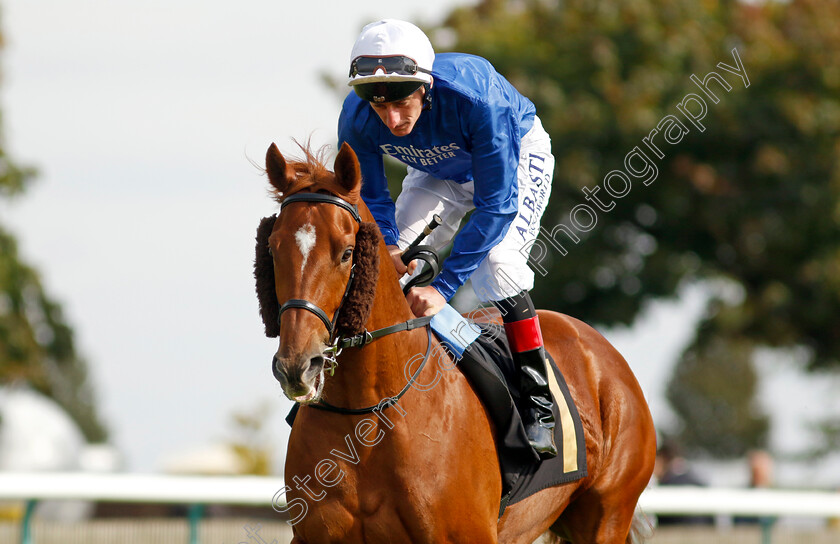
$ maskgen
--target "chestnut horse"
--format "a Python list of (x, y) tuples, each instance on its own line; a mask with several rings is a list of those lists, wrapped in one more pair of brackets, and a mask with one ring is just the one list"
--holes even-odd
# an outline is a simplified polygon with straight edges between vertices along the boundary
[[(285, 470), (286, 510), (292, 518), (295, 544), (336, 543), (531, 543), (549, 529), (556, 540), (590, 544), (630, 542), (636, 532), (633, 510), (651, 475), (655, 453), (655, 437), (651, 417), (640, 387), (623, 357), (596, 331), (574, 318), (548, 311), (538, 312), (545, 343), (564, 376), (582, 419), (586, 443), (588, 475), (577, 481), (543, 490), (508, 507), (499, 519), (502, 486), (492, 423), (467, 379), (457, 370), (425, 326), (418, 325), (404, 297), (381, 234), (360, 197), (361, 175), (356, 155), (346, 143), (340, 148), (332, 173), (324, 167), (322, 158), (305, 149), (306, 159), (287, 162), (273, 143), (266, 154), (266, 172), (282, 212), (262, 222), (258, 239), (256, 271), (261, 310), (268, 335), (280, 337), (272, 369), (286, 396), (302, 404), (290, 434)], [(391, 332), (389, 327), (407, 322), (419, 326)], [(363, 332), (384, 329), (387, 334), (375, 339)], [(341, 340), (362, 331), (353, 341)], [(337, 350), (346, 346), (336, 363)]]

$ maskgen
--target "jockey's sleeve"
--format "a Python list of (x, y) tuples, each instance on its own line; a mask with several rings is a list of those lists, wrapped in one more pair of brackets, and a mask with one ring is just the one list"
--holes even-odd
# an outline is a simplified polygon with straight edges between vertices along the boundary
[(397, 245), (399, 234), (395, 218), (395, 206), (389, 191), (385, 174), (383, 158), (375, 144), (365, 141), (358, 131), (354, 130), (353, 124), (359, 121), (353, 118), (354, 114), (348, 106), (354, 103), (349, 95), (339, 118), (338, 133), (339, 138), (338, 148), (346, 141), (355, 152), (359, 160), (362, 179), (361, 196), (379, 226), (387, 245)]
[(395, 206), (389, 191), (384, 170), (383, 157), (376, 153), (362, 151), (357, 154), (360, 164), (363, 180), (361, 190), (362, 198), (374, 217), (382, 233), (387, 245), (397, 245), (399, 234), (395, 218)]
[(469, 277), (486, 257), (489, 251), (503, 239), (518, 212), (518, 189), (517, 174), (520, 146), (520, 124), (512, 108), (506, 102), (498, 101), (474, 101), (468, 116), (469, 130), (472, 143), (472, 166), (474, 185), (474, 211), (467, 222), (454, 238), (452, 252), (445, 262), (441, 273), (432, 284), (448, 301), (455, 292)]

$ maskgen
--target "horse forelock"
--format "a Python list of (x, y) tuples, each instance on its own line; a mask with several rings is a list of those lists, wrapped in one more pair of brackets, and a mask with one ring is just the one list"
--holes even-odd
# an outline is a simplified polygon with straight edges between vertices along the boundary
[(359, 190), (349, 191), (339, 183), (334, 172), (325, 165), (329, 152), (329, 146), (323, 146), (316, 150), (312, 150), (309, 143), (305, 145), (295, 141), (303, 153), (303, 157), (289, 157), (286, 164), (294, 172), (295, 178), (286, 191), (282, 193), (273, 187), (270, 190), (276, 202), (281, 203), (288, 196), (301, 192), (326, 192), (340, 197), (354, 204), (359, 204)]

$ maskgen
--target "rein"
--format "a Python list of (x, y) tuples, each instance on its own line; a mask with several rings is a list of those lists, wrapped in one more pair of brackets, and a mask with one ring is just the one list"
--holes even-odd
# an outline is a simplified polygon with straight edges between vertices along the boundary
[[(395, 333), (411, 330), (425, 326), (428, 331), (428, 345), (426, 353), (418, 368), (411, 377), (405, 387), (395, 396), (384, 398), (389, 401), (383, 406), (381, 401), (379, 405), (356, 409), (341, 408), (320, 400), (316, 403), (306, 405), (317, 409), (345, 414), (365, 414), (389, 407), (398, 401), (410, 388), (415, 382), (430, 356), (432, 343), (430, 322), (433, 316), (424, 316), (372, 331), (365, 330), (361, 333), (349, 337), (335, 336), (335, 323), (346, 301), (355, 277), (355, 264), (353, 266), (341, 301), (331, 320), (325, 311), (313, 303), (303, 299), (289, 299), (281, 305), (278, 315), (278, 325), (284, 311), (296, 308), (311, 312), (319, 318), (328, 330), (332, 344), (325, 351), (325, 364), (329, 365), (328, 371), (332, 376), (338, 364), (337, 358), (345, 347), (363, 347), (376, 339)], [(358, 223), (362, 223), (357, 206), (337, 196), (320, 193), (297, 193), (285, 198), (281, 204), (281, 211), (289, 204), (296, 202), (327, 203), (338, 206), (349, 212)]]
[[(406, 394), (411, 387), (416, 381), (427, 362), (430, 356), (432, 344), (431, 329), (427, 321), (426, 325), (428, 332), (428, 347), (423, 359), (418, 367), (402, 390), (396, 395), (392, 397), (386, 397), (381, 400), (379, 404), (363, 408), (354, 409), (338, 407), (330, 404), (323, 400), (307, 405), (320, 410), (329, 411), (347, 415), (356, 415), (372, 413), (389, 407), (396, 403), (402, 396)], [(395, 329), (391, 331), (378, 336), (381, 336), (402, 330), (411, 330), (408, 328), (395, 328), (408, 323), (404, 323), (373, 332), (383, 331), (387, 329)], [(430, 315), (427, 320), (432, 320)], [(426, 317), (417, 319), (427, 319)]]

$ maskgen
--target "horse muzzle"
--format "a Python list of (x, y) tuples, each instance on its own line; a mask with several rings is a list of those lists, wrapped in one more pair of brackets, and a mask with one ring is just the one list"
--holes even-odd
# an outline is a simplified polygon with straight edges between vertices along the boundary
[(272, 371), (275, 378), (280, 384), (286, 397), (295, 402), (304, 404), (319, 401), (324, 384), (324, 370), (325, 362), (324, 357), (319, 355), (297, 362), (284, 358), (279, 358), (275, 355), (272, 360)]

